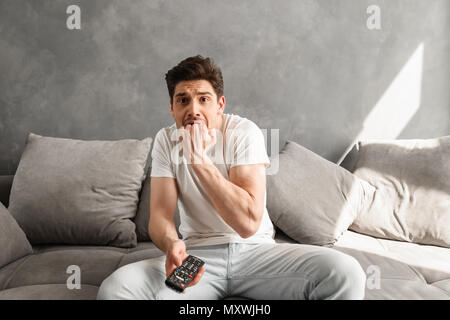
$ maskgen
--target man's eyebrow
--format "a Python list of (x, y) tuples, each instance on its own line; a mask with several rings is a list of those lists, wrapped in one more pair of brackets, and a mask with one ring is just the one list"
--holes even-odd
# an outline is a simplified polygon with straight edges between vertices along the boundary
[[(206, 91), (202, 92), (197, 92), (196, 96), (197, 95), (209, 95), (213, 96), (214, 95), (210, 92)], [(178, 93), (174, 96), (176, 97), (181, 96), (185, 96), (188, 94), (185, 92), (181, 92), (179, 93)]]
[(203, 92), (198, 92), (198, 95), (211, 95), (212, 97), (212, 93), (211, 93), (207, 91)]

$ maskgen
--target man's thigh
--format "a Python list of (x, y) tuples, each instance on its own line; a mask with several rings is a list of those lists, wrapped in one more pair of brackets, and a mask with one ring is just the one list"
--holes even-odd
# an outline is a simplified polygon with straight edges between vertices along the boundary
[(232, 266), (230, 274), (230, 290), (232, 294), (254, 299), (293, 299), (300, 300), (307, 299), (319, 279), (324, 277), (326, 272), (331, 269), (333, 260), (341, 258), (341, 253), (330, 248), (300, 244), (276, 243), (278, 244), (236, 244), (231, 251)]

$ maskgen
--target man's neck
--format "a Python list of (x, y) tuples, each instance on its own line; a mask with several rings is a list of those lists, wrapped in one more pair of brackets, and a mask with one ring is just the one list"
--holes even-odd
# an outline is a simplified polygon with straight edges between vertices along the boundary
[(223, 128), (225, 121), (224, 119), (225, 117), (223, 113), (218, 117), (218, 122), (215, 128), (217, 130), (222, 132), (223, 134), (223, 129), (225, 128)]

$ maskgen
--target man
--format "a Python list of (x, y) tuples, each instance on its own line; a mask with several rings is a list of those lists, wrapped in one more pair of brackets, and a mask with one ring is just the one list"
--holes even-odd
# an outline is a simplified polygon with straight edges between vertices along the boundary
[[(330, 248), (299, 244), (277, 243), (273, 240), (274, 230), (266, 208), (266, 180), (265, 169), (270, 163), (265, 148), (264, 138), (260, 129), (251, 121), (233, 114), (224, 114), (225, 102), (221, 70), (208, 58), (197, 56), (183, 60), (165, 75), (170, 97), (170, 112), (175, 121), (174, 125), (161, 129), (156, 135), (152, 152), (151, 191), (151, 212), (149, 224), (149, 233), (154, 244), (164, 252), (164, 256), (132, 263), (120, 268), (103, 281), (97, 299), (220, 299), (229, 296), (237, 296), (255, 299), (360, 299), (364, 298), (365, 275), (359, 263), (353, 258)], [(205, 265), (181, 295), (166, 286), (164, 281), (189, 253), (205, 261)], [(174, 221), (174, 215), (178, 201), (181, 225), (179, 230), (183, 237), (179, 240)]]

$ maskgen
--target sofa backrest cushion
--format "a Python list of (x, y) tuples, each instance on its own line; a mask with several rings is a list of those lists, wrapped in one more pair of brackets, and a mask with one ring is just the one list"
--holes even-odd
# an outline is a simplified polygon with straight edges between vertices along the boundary
[(10, 214), (5, 206), (1, 202), (0, 205), (0, 268), (20, 258), (33, 252), (32, 248), (24, 232), (19, 226), (14, 218)]
[(327, 246), (332, 246), (348, 228), (361, 210), (371, 201), (374, 193), (374, 188), (347, 170), (331, 162), (315, 153), (292, 141), (288, 141), (279, 155), (279, 169), (276, 174), (267, 176), (267, 208), (273, 223), (287, 235), (300, 243)]
[[(150, 206), (151, 184), (151, 175), (150, 177), (151, 169), (151, 164), (148, 168), (147, 173), (142, 187), (137, 213), (134, 222), (136, 226), (136, 233), (138, 242), (147, 241), (152, 241), (148, 232), (148, 228), (150, 216)], [(174, 220), (176, 229), (179, 237), (181, 238), (181, 234), (179, 232), (180, 219), (179, 215), (178, 206), (174, 214)]]
[(367, 181), (377, 189), (373, 202), (367, 211), (361, 213), (355, 220), (350, 229), (362, 233), (382, 238), (432, 245), (450, 247), (450, 135), (441, 138), (427, 139), (369, 140), (359, 142), (358, 160), (354, 169), (354, 174)]
[(137, 245), (134, 222), (130, 220), (136, 216), (139, 194), (145, 174), (144, 169), (150, 149), (152, 138), (146, 138), (142, 140), (128, 139), (114, 141), (82, 140), (48, 137), (30, 133), (12, 184), (9, 205), (9, 211), (24, 231), (32, 245), (39, 244), (75, 244), (108, 245), (122, 247), (132, 247)]
[(0, 178), (0, 202), (6, 207), (10, 206), (9, 205), (9, 200), (10, 192), (14, 176), (12, 175), (1, 175)]

